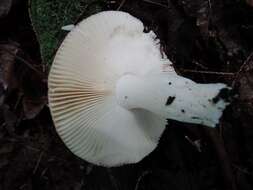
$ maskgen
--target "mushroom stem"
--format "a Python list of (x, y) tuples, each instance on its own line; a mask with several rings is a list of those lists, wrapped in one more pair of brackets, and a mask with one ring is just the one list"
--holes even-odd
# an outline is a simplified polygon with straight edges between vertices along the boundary
[(202, 124), (207, 126), (214, 127), (219, 123), (219, 120), (222, 115), (223, 111), (229, 103), (230, 91), (232, 90), (224, 84), (219, 83), (213, 84), (199, 84), (189, 79), (173, 74), (161, 73), (163, 74), (158, 74), (139, 77), (131, 74), (127, 74), (121, 77), (117, 83), (116, 88), (116, 97), (119, 104), (123, 107), (129, 110), (134, 109), (144, 109), (166, 118), (176, 120), (183, 122), (198, 124)]

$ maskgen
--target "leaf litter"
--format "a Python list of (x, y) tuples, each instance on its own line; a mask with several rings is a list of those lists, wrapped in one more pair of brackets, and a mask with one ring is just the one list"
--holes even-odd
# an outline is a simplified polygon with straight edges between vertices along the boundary
[[(43, 7), (50, 8), (47, 15), (47, 9), (42, 9), (36, 0), (29, 1), (13, 0), (1, 0), (0, 5), (0, 26), (6, 25), (0, 29), (0, 155), (0, 189), (6, 190), (19, 189), (59, 189), (63, 190), (102, 189), (160, 189), (192, 189), (197, 190), (208, 189), (252, 189), (253, 170), (253, 131), (252, 127), (253, 99), (253, 60), (252, 56), (253, 48), (253, 15), (250, 1), (213, 0), (209, 1), (204, 0), (190, 1), (161, 0), (137, 1), (132, 0), (122, 1), (92, 1), (90, 6), (89, 1), (75, 0), (77, 6), (70, 9), (75, 11), (69, 16), (67, 1), (59, 1), (52, 3), (43, 1)], [(67, 150), (55, 132), (47, 105), (47, 76), (49, 64), (60, 42), (66, 34), (60, 27), (69, 24), (74, 24), (94, 12), (109, 9), (126, 11), (141, 19), (145, 24), (147, 30), (153, 30), (160, 37), (162, 47), (173, 62), (178, 72), (197, 81), (204, 82), (224, 82), (234, 86), (238, 93), (238, 98), (226, 111), (219, 127), (213, 131), (206, 128), (178, 122), (170, 121), (157, 149), (140, 163), (108, 169), (91, 165), (77, 158)], [(50, 23), (53, 30), (53, 35), (44, 27)], [(199, 142), (200, 152), (191, 142)], [(53, 24), (54, 20), (61, 24)], [(61, 14), (65, 16), (58, 20)]]

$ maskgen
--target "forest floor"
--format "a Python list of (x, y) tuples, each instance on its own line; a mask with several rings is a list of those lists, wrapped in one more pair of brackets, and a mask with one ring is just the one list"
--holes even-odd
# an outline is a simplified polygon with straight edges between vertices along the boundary
[[(69, 13), (63, 17), (56, 14), (67, 14), (61, 9), (69, 7), (60, 4), (58, 0), (52, 2), (47, 0), (0, 0), (0, 190), (169, 190), (253, 190), (253, 0), (138, 0), (92, 1), (97, 6), (89, 6), (89, 1), (73, 0), (78, 6), (72, 9), (76, 11), (84, 9), (77, 15), (68, 17)], [(227, 84), (234, 88), (238, 95), (236, 99), (226, 110), (218, 127), (213, 129), (198, 125), (192, 125), (174, 121), (170, 121), (161, 139), (157, 149), (139, 163), (113, 168), (105, 168), (92, 165), (74, 156), (65, 146), (57, 135), (52, 121), (47, 103), (47, 76), (54, 53), (64, 36), (66, 32), (45, 33), (49, 30), (45, 25), (46, 19), (53, 28), (55, 18), (62, 18), (64, 22), (77, 22), (94, 12), (99, 10), (120, 10), (128, 12), (142, 20), (148, 30), (153, 30), (161, 40), (161, 45), (179, 74), (203, 83), (222, 82)], [(43, 3), (43, 9), (39, 6), (33, 7), (34, 2)], [(46, 14), (48, 3), (51, 8), (50, 12)], [(43, 12), (45, 17), (36, 14)], [(87, 7), (92, 10), (88, 14)]]

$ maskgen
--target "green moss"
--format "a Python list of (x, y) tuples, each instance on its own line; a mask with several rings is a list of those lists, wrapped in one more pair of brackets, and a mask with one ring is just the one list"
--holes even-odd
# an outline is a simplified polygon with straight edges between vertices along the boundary
[(37, 36), (38, 40), (40, 44), (41, 52), (42, 59), (45, 64), (49, 64), (51, 63), (55, 53), (61, 42), (67, 33), (66, 31), (62, 31), (61, 27), (66, 25), (75, 23), (79, 20), (90, 15), (100, 11), (103, 9), (104, 0), (30, 0), (30, 10), (29, 10), (32, 23)]

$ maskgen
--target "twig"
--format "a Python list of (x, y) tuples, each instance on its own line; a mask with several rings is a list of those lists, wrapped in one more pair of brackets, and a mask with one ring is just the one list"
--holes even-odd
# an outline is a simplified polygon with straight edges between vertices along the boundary
[(26, 183), (22, 185), (19, 187), (19, 190), (21, 190), (25, 188), (27, 186), (28, 186)]
[(253, 51), (247, 58), (244, 62), (243, 65), (242, 65), (237, 73), (238, 74), (243, 71), (245, 66), (248, 64), (251, 59), (253, 59)]
[(244, 71), (245, 66), (248, 64), (251, 59), (252, 59), (252, 63), (253, 61), (253, 51), (247, 58), (242, 65), (239, 70), (236, 74), (236, 75), (233, 81), (232, 86), (234, 86), (236, 81), (238, 80), (239, 76), (240, 75), (242, 71)]
[(162, 7), (168, 9), (169, 9), (171, 8), (167, 6), (157, 2), (155, 2), (151, 0), (141, 0), (144, 2), (148, 3)]
[(17, 98), (17, 102), (16, 100), (14, 107), (14, 110), (17, 110), (17, 108), (23, 98), (23, 94), (21, 93), (19, 93)]
[(253, 174), (246, 169), (243, 169), (235, 164), (232, 164), (233, 167), (239, 171), (245, 174), (253, 176)]
[(45, 168), (41, 173), (40, 177), (44, 177), (45, 174), (48, 170), (48, 168)]
[(180, 69), (181, 72), (196, 73), (207, 74), (218, 75), (222, 75), (233, 76), (236, 74), (234, 73), (227, 72), (223, 72), (209, 71), (195, 70), (185, 69)]
[(200, 139), (198, 140), (194, 140), (196, 141), (191, 140), (188, 136), (185, 136), (185, 138), (192, 146), (196, 148), (198, 152), (202, 152), (201, 147), (201, 140)]
[(39, 152), (41, 150), (34, 147), (27, 145), (25, 145), (25, 148), (33, 151)]
[(28, 67), (32, 70), (36, 72), (37, 74), (43, 78), (44, 78), (44, 73), (41, 72), (34, 67), (31, 65), (33, 64), (31, 64), (21, 57), (17, 55), (16, 54), (16, 59), (22, 62)]
[(116, 2), (116, 0), (110, 0), (106, 2), (109, 4), (115, 4)]
[(25, 65), (34, 71), (39, 75), (44, 78), (44, 74), (38, 70), (34, 67), (31, 65), (33, 64), (31, 64), (21, 57), (17, 55), (6, 49), (3, 50), (5, 51), (16, 58), (18, 60), (25, 64)]
[(38, 168), (41, 161), (42, 157), (44, 153), (45, 152), (41, 152), (38, 159), (34, 169), (33, 172), (33, 174), (35, 174)]
[(210, 9), (212, 9), (212, 7), (211, 0), (208, 0), (208, 4)]
[(140, 176), (138, 179), (134, 190), (138, 190), (139, 188), (140, 183), (143, 178), (147, 175), (153, 172), (149, 171), (144, 171)]
[(207, 67), (203, 65), (197, 61), (194, 60), (193, 63), (197, 66), (203, 69), (208, 70), (208, 67)]
[(122, 0), (120, 4), (116, 10), (119, 11), (123, 6), (126, 2), (126, 0)]

